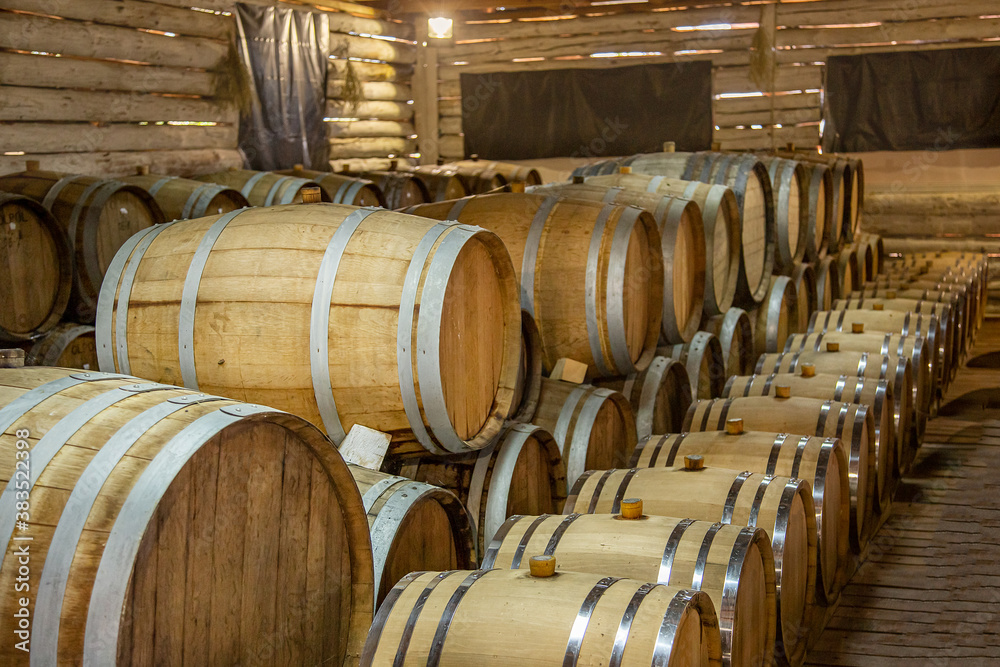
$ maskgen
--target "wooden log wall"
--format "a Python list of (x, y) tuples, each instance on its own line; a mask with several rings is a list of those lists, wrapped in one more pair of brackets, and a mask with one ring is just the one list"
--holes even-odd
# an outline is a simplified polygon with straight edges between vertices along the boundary
[[(440, 153), (449, 159), (463, 156), (460, 73), (480, 74), (477, 97), (488, 96), (494, 83), (487, 74), (500, 71), (530, 71), (561, 68), (596, 68), (710, 58), (714, 66), (714, 140), (728, 150), (761, 149), (792, 143), (804, 147), (818, 144), (825, 60), (829, 55), (993, 45), (1000, 28), (995, 2), (929, 0), (804, 0), (798, 2), (760, 5), (737, 4), (597, 16), (591, 6), (586, 15), (536, 16), (520, 19), (483, 19), (456, 24), (454, 44), (434, 48), (437, 58)], [(774, 86), (755, 84), (750, 75), (750, 51), (759, 27), (774, 38)]]
[[(237, 148), (239, 112), (224, 83), (233, 71), (231, 41), (235, 28), (234, 0), (3, 0), (0, 11), (0, 173), (21, 171), (26, 160), (38, 159), (46, 170), (126, 176), (138, 166), (147, 164), (152, 172), (185, 175), (209, 172), (243, 164)], [(328, 122), (332, 154), (371, 157), (411, 151), (413, 130), (409, 82), (416, 51), (411, 41), (393, 41), (413, 33), (410, 25), (377, 18), (371, 8), (335, 0), (284, 4), (329, 13), (331, 32), (331, 61), (328, 90), (328, 117), (344, 118), (342, 93), (347, 57), (358, 59), (353, 64), (365, 99), (349, 120)], [(250, 0), (258, 4), (278, 5), (277, 0)]]

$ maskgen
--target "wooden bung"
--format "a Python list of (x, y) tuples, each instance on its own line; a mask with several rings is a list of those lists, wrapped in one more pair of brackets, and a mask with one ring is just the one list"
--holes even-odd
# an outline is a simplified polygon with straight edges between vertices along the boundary
[(802, 369), (801, 376), (807, 378), (811, 378), (816, 376), (816, 368), (814, 364), (803, 364)]
[(837, 352), (840, 350), (840, 346), (838, 342), (828, 342), (826, 345), (826, 352)]
[(549, 577), (555, 575), (556, 560), (554, 556), (546, 555), (537, 555), (531, 557), (529, 561), (530, 574), (534, 577)]
[(136, 167), (136, 175), (147, 175), (150, 173), (150, 169), (149, 165), (140, 165)]
[(780, 384), (775, 387), (775, 396), (778, 398), (786, 399), (791, 397), (791, 389), (789, 385), (780, 385)]
[(744, 432), (744, 426), (742, 418), (732, 418), (727, 420), (726, 425), (726, 433), (730, 435), (742, 435)]
[(622, 174), (631, 174), (633, 169), (629, 166), (623, 166), (619, 168), (619, 173)]
[(885, 307), (883, 303), (876, 303), (872, 305), (873, 310), (878, 311), (884, 311), (884, 307)]
[(320, 203), (322, 200), (322, 194), (319, 186), (307, 186), (302, 188), (301, 193), (302, 203), (309, 204)]
[(663, 145), (663, 152), (672, 153), (676, 151), (676, 145), (674, 141), (666, 141)]
[(581, 175), (574, 175), (572, 181), (573, 184), (583, 184), (585, 181), (585, 177)]
[(510, 192), (517, 193), (525, 193), (525, 183), (520, 181), (516, 181), (509, 184)]
[(639, 498), (630, 498), (628, 499), (624, 499), (621, 504), (621, 512), (620, 516), (624, 519), (632, 520), (641, 518), (643, 515), (643, 501)]
[(851, 329), (853, 334), (859, 334), (864, 333), (865, 326), (863, 322), (852, 322)]
[(704, 458), (699, 455), (687, 455), (684, 459), (684, 465), (686, 470), (697, 471), (703, 470), (705, 465)]

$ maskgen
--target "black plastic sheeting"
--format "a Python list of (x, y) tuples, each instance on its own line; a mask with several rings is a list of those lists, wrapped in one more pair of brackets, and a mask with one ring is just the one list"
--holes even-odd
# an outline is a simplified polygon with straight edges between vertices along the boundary
[(297, 164), (316, 169), (328, 169), (328, 145), (325, 125), (326, 81), (330, 41), (328, 17), (323, 14), (282, 8), (237, 4), (238, 46), (241, 64), (251, 72), (249, 94), (251, 99), (249, 111), (240, 118), (239, 147), (246, 156), (247, 167), (258, 170), (288, 169)]
[(823, 149), (829, 152), (855, 152), (885, 150), (943, 150), (1000, 146), (1000, 47), (975, 47), (932, 51), (884, 53), (853, 56), (833, 56), (828, 59), (824, 119)]
[(604, 69), (574, 69), (461, 75), (463, 129), (466, 156), (475, 154), (487, 159), (526, 159), (563, 156), (582, 157), (612, 156), (661, 151), (665, 141), (674, 141), (678, 151), (695, 151), (709, 149), (713, 132), (711, 65), (708, 61), (656, 64)]

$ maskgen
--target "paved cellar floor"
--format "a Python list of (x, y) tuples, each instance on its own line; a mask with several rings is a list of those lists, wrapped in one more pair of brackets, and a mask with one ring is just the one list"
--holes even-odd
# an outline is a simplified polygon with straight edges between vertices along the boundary
[(1000, 320), (988, 320), (979, 334), (966, 365), (961, 368), (942, 405), (939, 416), (929, 422), (926, 436), (915, 463), (898, 488), (891, 515), (874, 538), (867, 558), (846, 587), (835, 611), (808, 656), (807, 664), (849, 666), (1000, 665)]

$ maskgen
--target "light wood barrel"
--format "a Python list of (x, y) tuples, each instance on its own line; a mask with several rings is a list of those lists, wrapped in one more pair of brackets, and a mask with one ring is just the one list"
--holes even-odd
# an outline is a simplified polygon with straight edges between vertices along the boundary
[(637, 441), (636, 422), (627, 398), (619, 392), (587, 385), (580, 385), (543, 378), (539, 405), (533, 421), (552, 434), (559, 446), (566, 469), (567, 486), (571, 486), (587, 469), (602, 469), (624, 465)]
[(641, 438), (657, 433), (678, 431), (682, 425), (684, 417), (692, 401), (693, 395), (687, 370), (681, 361), (657, 355), (647, 369), (622, 379), (601, 380), (595, 381), (595, 385), (621, 392), (629, 400), (636, 420), (637, 436)]
[(450, 462), (442, 462), (425, 459), (416, 464), (403, 465), (402, 473), (408, 477), (453, 490), (468, 509), (476, 529), (476, 549), (481, 557), (496, 532), (507, 518), (516, 514), (539, 514), (560, 512), (567, 493), (565, 468), (559, 446), (548, 431), (532, 424), (513, 424), (507, 427), (496, 444), (481, 451), (473, 457)]
[(134, 234), (164, 221), (163, 213), (150, 195), (139, 187), (116, 181), (86, 176), (44, 171), (30, 171), (0, 177), (0, 190), (32, 197), (48, 209), (65, 232), (73, 252), (73, 286), (66, 315), (83, 323), (92, 323), (95, 317), (98, 295), (106, 271), (119, 248)]
[(487, 167), (484, 162), (468, 166), (452, 163), (442, 166), (452, 170), (463, 177), (471, 194), (483, 194), (502, 188), (509, 183), (502, 173)]
[(968, 302), (961, 294), (946, 291), (900, 287), (882, 287), (869, 284), (861, 287), (858, 291), (850, 293), (850, 298), (867, 298), (903, 299), (946, 304), (950, 306), (955, 313), (956, 326), (954, 335), (957, 340), (957, 355), (953, 354), (953, 359), (960, 359), (967, 349), (971, 339), (973, 326), (969, 313)]
[(403, 477), (371, 470), (351, 464), (350, 469), (362, 497), (371, 539), (376, 590), (375, 604), (376, 608), (397, 582), (407, 573), (425, 569), (467, 569), (475, 566), (477, 562), (475, 530), (472, 518), (460, 499), (451, 491)]
[(455, 167), (473, 167), (482, 166), (486, 169), (500, 174), (509, 182), (522, 182), (528, 185), (539, 185), (543, 182), (538, 170), (531, 167), (516, 164), (492, 161), (481, 161), (475, 159), (471, 160), (462, 160), (452, 163)]
[(70, 323), (61, 323), (51, 330), (43, 337), (35, 341), (26, 355), (25, 364), (31, 366), (52, 366), (64, 368), (74, 368), (97, 371), (99, 365), (96, 352), (95, 330), (93, 326)]
[(855, 243), (851, 246), (857, 257), (858, 266), (859, 282), (863, 283), (874, 278), (878, 273), (875, 262), (874, 250), (870, 245), (866, 244)]
[(518, 364), (520, 318), (513, 267), (500, 239), (487, 231), (451, 223), (441, 224), (385, 210), (328, 204), (243, 209), (223, 216), (160, 226), (130, 240), (115, 259), (102, 293), (98, 329), (100, 367), (255, 401), (273, 403), (323, 427), (338, 443), (357, 422), (393, 435), (393, 453), (464, 453), (485, 447), (495, 439), (511, 409)]
[[(817, 288), (815, 271), (812, 264), (797, 264), (791, 274), (791, 279), (795, 286), (798, 306), (798, 331), (805, 331), (808, 326), (811, 314), (819, 308), (819, 294)], [(827, 304), (824, 310), (829, 310), (829, 305)]]
[(622, 577), (703, 591), (710, 596), (719, 616), (724, 665), (771, 665), (774, 657), (776, 622), (775, 577), (774, 560), (769, 538), (763, 529), (684, 519), (642, 515), (632, 520), (620, 515), (573, 515), (513, 516), (501, 527), (484, 556), (483, 568), (528, 569), (530, 554), (547, 554), (555, 557), (560, 567), (570, 571)]
[(891, 355), (910, 358), (913, 368), (913, 385), (912, 389), (914, 417), (916, 426), (916, 432), (922, 435), (926, 422), (930, 415), (932, 380), (937, 369), (932, 366), (929, 346), (925, 338), (886, 333), (869, 333), (828, 332), (822, 333), (797, 334), (789, 337), (784, 352), (791, 352), (811, 350), (816, 351), (826, 350), (829, 342), (843, 350), (867, 352), (880, 356)]
[(171, 220), (196, 218), (227, 213), (250, 205), (246, 198), (237, 190), (227, 186), (167, 175), (141, 174), (124, 178), (123, 181), (144, 189), (153, 197), (167, 219)]
[(409, 208), (406, 212), (438, 220), (456, 220), (485, 227), (498, 235), (509, 249), (521, 288), (522, 307), (534, 316), (542, 340), (545, 369), (550, 372), (559, 358), (570, 358), (589, 364), (588, 377), (616, 377), (646, 368), (654, 355), (660, 332), (664, 281), (660, 239), (653, 217), (639, 208), (527, 194), (507, 193), (469, 197), (451, 202), (442, 202)]
[(622, 187), (632, 191), (650, 192), (688, 199), (696, 203), (700, 208), (705, 238), (706, 256), (706, 277), (704, 310), (707, 315), (723, 314), (729, 310), (735, 297), (740, 264), (741, 231), (742, 227), (738, 203), (732, 190), (724, 185), (712, 185), (694, 181), (643, 174), (620, 174), (586, 177), (586, 184), (607, 187)]
[(810, 483), (816, 516), (818, 567), (817, 578), (820, 600), (828, 604), (833, 602), (843, 584), (848, 555), (850, 523), (849, 453), (840, 439), (743, 430), (741, 424), (731, 434), (725, 431), (714, 431), (657, 435), (640, 440), (629, 465), (639, 468), (672, 468), (691, 455), (700, 456), (714, 466), (803, 479)]
[(371, 172), (361, 172), (356, 175), (372, 181), (380, 188), (385, 199), (387, 208), (395, 210), (403, 209), (407, 207), (433, 201), (430, 191), (421, 179), (414, 175), (398, 172), (386, 172), (375, 171)]
[(693, 472), (680, 467), (590, 471), (576, 483), (568, 498), (564, 513), (618, 514), (623, 500), (633, 498), (642, 499), (645, 514), (686, 517), (692, 519), (763, 528), (771, 540), (775, 563), (778, 610), (778, 645), (792, 665), (800, 663), (806, 648), (807, 627), (815, 599), (817, 561), (815, 511), (808, 482), (797, 479), (709, 467)]
[(803, 260), (809, 240), (810, 226), (815, 227), (815, 222), (810, 223), (808, 199), (809, 195), (808, 186), (809, 173), (802, 163), (792, 160), (769, 156), (760, 156), (767, 169), (773, 192), (777, 235), (776, 239), (775, 270), (786, 275), (790, 275), (795, 266)]
[(841, 297), (840, 284), (841, 283), (839, 266), (833, 257), (828, 256), (818, 261), (815, 265), (817, 296), (817, 306), (821, 306), (825, 309), (830, 309), (830, 304)]
[(521, 314), (521, 344), (517, 379), (512, 407), (511, 420), (522, 423), (529, 423), (537, 408), (543, 374), (542, 346), (537, 326), (532, 316), (526, 311), (522, 309)]
[(859, 158), (840, 158), (847, 161), (851, 169), (850, 190), (850, 208), (848, 212), (849, 226), (845, 228), (845, 238), (850, 241), (854, 240), (859, 232), (864, 204), (864, 174), (863, 161)]
[(402, 579), (378, 610), (360, 661), (362, 667), (393, 664), (434, 665), (441, 667), (537, 665), (689, 665), (693, 667), (719, 667), (721, 663), (721, 641), (718, 617), (707, 593), (596, 574), (557, 571), (553, 577), (535, 577), (525, 570), (490, 570), (411, 573)]
[(841, 294), (848, 294), (857, 288), (855, 286), (864, 284), (858, 261), (858, 257), (853, 247), (846, 246), (841, 248), (837, 256), (838, 274), (840, 279), (839, 288)]
[(701, 213), (695, 202), (669, 195), (632, 191), (619, 186), (610, 187), (581, 183), (547, 185), (531, 188), (530, 192), (534, 194), (557, 195), (565, 198), (636, 206), (652, 214), (660, 231), (664, 281), (661, 340), (672, 343), (688, 342), (697, 330), (702, 317), (706, 283), (706, 252)]
[(684, 364), (688, 375), (692, 399), (713, 398), (719, 396), (726, 377), (726, 362), (720, 342), (714, 334), (707, 332), (698, 332), (690, 343), (659, 349), (663, 354)]
[(329, 194), (313, 180), (263, 171), (231, 169), (229, 170), (198, 176), (197, 180), (213, 183), (238, 190), (252, 206), (261, 207), (302, 203), (302, 189), (309, 187), (320, 187), (321, 198), (325, 202), (329, 201)]
[(297, 169), (279, 171), (275, 173), (307, 179), (316, 183), (329, 196), (323, 200), (334, 203), (358, 206), (386, 206), (386, 201), (379, 186), (370, 180), (330, 172), (295, 168)]
[(756, 362), (756, 358), (753, 336), (753, 324), (747, 312), (741, 309), (733, 307), (724, 315), (718, 315), (708, 319), (703, 325), (703, 329), (716, 335), (719, 340), (725, 362), (725, 369), (726, 375), (751, 373)]
[(925, 338), (928, 346), (928, 368), (933, 370), (930, 386), (932, 397), (937, 397), (942, 367), (952, 363), (951, 355), (940, 356), (942, 338), (939, 319), (934, 315), (921, 315), (908, 312), (863, 310), (832, 310), (814, 312), (807, 329), (808, 333), (821, 332), (838, 332), (849, 331), (857, 324), (862, 325), (864, 331), (872, 333), (898, 333), (905, 337), (914, 338)]
[(429, 201), (438, 202), (457, 199), (473, 194), (468, 179), (451, 166), (420, 165), (406, 168), (405, 171), (413, 174), (421, 180), (430, 194)]
[[(141, 662), (190, 663), (342, 664), (357, 660), (373, 611), (373, 562), (361, 499), (346, 465), (328, 439), (302, 419), (273, 409), (124, 376), (42, 367), (0, 370), (0, 429), (10, 447), (0, 475), (7, 487), (0, 502), (0, 541), (11, 545), (28, 544), (32, 555), (28, 587), (21, 594), (31, 607), (31, 659), (46, 664), (136, 664)], [(30, 516), (29, 527), (16, 527), (15, 488), (29, 491)], [(20, 564), (13, 545), (0, 563), (0, 579), (13, 585)], [(0, 662), (10, 665), (28, 662), (11, 640), (0, 646)], [(14, 473), (17, 451), (30, 451), (30, 475)], [(13, 618), (17, 597), (8, 594), (0, 602), (4, 618)]]
[(894, 355), (879, 355), (866, 352), (839, 351), (835, 352), (819, 351), (803, 351), (799, 352), (762, 355), (754, 372), (760, 374), (801, 374), (801, 367), (807, 364), (812, 365), (818, 374), (824, 375), (865, 377), (870, 380), (883, 380), (892, 385), (893, 409), (893, 431), (896, 436), (896, 450), (894, 459), (897, 469), (901, 469), (906, 457), (905, 452), (915, 438), (914, 431), (913, 387), (912, 364), (908, 358)]
[(806, 253), (806, 258), (812, 261), (817, 260), (829, 247), (833, 213), (833, 194), (834, 186), (832, 176), (827, 166), (822, 164), (804, 163), (808, 172), (808, 218), (810, 225), (807, 236)]
[(687, 415), (684, 431), (701, 431), (724, 430), (727, 419), (742, 418), (746, 429), (776, 431), (794, 434), (840, 438), (849, 449), (850, 490), (852, 501), (850, 538), (855, 553), (861, 553), (867, 543), (873, 528), (872, 515), (879, 501), (875, 491), (875, 444), (874, 419), (868, 406), (836, 401), (793, 396), (789, 398), (767, 397), (745, 397), (700, 401), (692, 406)]
[(887, 510), (897, 481), (898, 468), (896, 456), (897, 442), (894, 427), (894, 399), (889, 381), (841, 374), (817, 374), (809, 376), (781, 373), (768, 375), (738, 376), (730, 377), (723, 392), (725, 398), (756, 396), (775, 396), (779, 385), (789, 387), (793, 396), (861, 404), (868, 406), (872, 414), (874, 425), (874, 471), (876, 478), (875, 491), (878, 495), (878, 508), (883, 511)]
[(0, 275), (4, 286), (0, 293), (0, 340), (14, 342), (31, 340), (48, 332), (59, 323), (68, 304), (73, 284), (73, 252), (65, 232), (49, 211), (35, 200), (25, 196), (0, 192)]
[(798, 330), (799, 316), (798, 298), (794, 282), (788, 276), (772, 276), (770, 280), (771, 286), (765, 299), (756, 310), (751, 313), (751, 318), (754, 322), (754, 333), (755, 351), (758, 355), (781, 350), (789, 336)]

